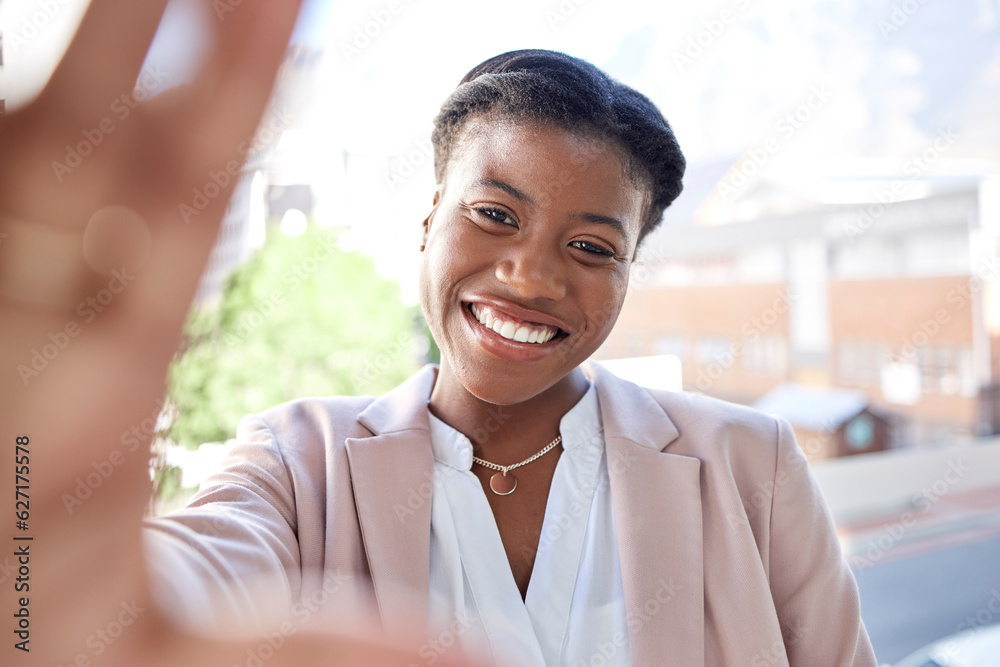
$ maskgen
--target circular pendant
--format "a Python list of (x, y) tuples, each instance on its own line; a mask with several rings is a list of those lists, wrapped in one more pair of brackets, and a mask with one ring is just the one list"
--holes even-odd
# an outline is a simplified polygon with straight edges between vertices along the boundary
[(498, 472), (490, 477), (490, 487), (493, 492), (498, 495), (505, 496), (510, 494), (516, 489), (517, 483), (516, 477), (512, 474), (505, 474)]

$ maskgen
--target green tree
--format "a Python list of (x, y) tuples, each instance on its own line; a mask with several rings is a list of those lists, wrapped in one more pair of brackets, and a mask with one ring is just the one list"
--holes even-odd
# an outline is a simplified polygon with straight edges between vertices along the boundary
[(420, 349), (427, 349), (426, 329), (418, 309), (402, 305), (397, 284), (378, 275), (371, 260), (363, 254), (338, 250), (335, 231), (311, 225), (304, 235), (292, 238), (272, 233), (262, 248), (227, 279), (221, 302), (195, 310), (186, 326), (183, 346), (171, 369), (169, 392), (172, 410), (171, 439), (188, 447), (231, 438), (241, 417), (301, 396), (380, 394), (402, 382), (420, 366)]

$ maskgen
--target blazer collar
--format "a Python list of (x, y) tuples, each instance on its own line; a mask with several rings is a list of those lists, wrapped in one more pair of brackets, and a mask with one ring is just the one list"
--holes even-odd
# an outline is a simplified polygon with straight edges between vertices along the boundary
[[(661, 451), (679, 436), (678, 430), (661, 405), (655, 401), (646, 389), (621, 379), (597, 363), (587, 361), (581, 366), (585, 374), (595, 385), (601, 408), (602, 419), (606, 437), (624, 437), (644, 446)], [(358, 415), (358, 421), (376, 435), (413, 429), (430, 431), (426, 408), (437, 372), (436, 364), (427, 364), (403, 383), (375, 400)]]
[[(645, 389), (621, 379), (598, 364), (587, 362), (582, 368), (597, 390), (605, 439), (624, 594), (626, 601), (631, 654), (635, 664), (661, 664), (668, 659), (679, 664), (702, 664), (704, 639), (702, 524), (700, 460), (664, 451), (681, 436), (676, 426), (660, 403)], [(398, 387), (372, 402), (357, 418), (374, 436), (367, 438), (349, 438), (346, 442), (359, 518), (377, 601), (386, 627), (392, 631), (426, 625), (426, 614), (414, 620), (414, 612), (425, 613), (428, 603), (431, 496), (433, 492), (433, 462), (426, 405), (436, 376), (436, 365), (428, 364)]]

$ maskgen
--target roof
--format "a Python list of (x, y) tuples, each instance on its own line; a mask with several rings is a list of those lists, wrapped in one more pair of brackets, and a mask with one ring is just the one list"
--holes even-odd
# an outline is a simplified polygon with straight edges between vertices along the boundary
[(869, 399), (863, 392), (832, 388), (817, 387), (788, 382), (782, 384), (755, 402), (754, 407), (764, 412), (782, 417), (795, 427), (811, 430), (835, 430), (867, 408)]

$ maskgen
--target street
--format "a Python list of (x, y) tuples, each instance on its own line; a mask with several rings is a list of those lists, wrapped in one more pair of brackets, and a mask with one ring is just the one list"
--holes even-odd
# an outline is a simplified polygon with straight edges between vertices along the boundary
[[(927, 644), (958, 631), (1000, 623), (1000, 538), (971, 541), (954, 536), (953, 546), (916, 553), (905, 558), (880, 564), (855, 572), (860, 590), (862, 614), (880, 664), (892, 664)], [(995, 664), (1000, 665), (1000, 655)]]

